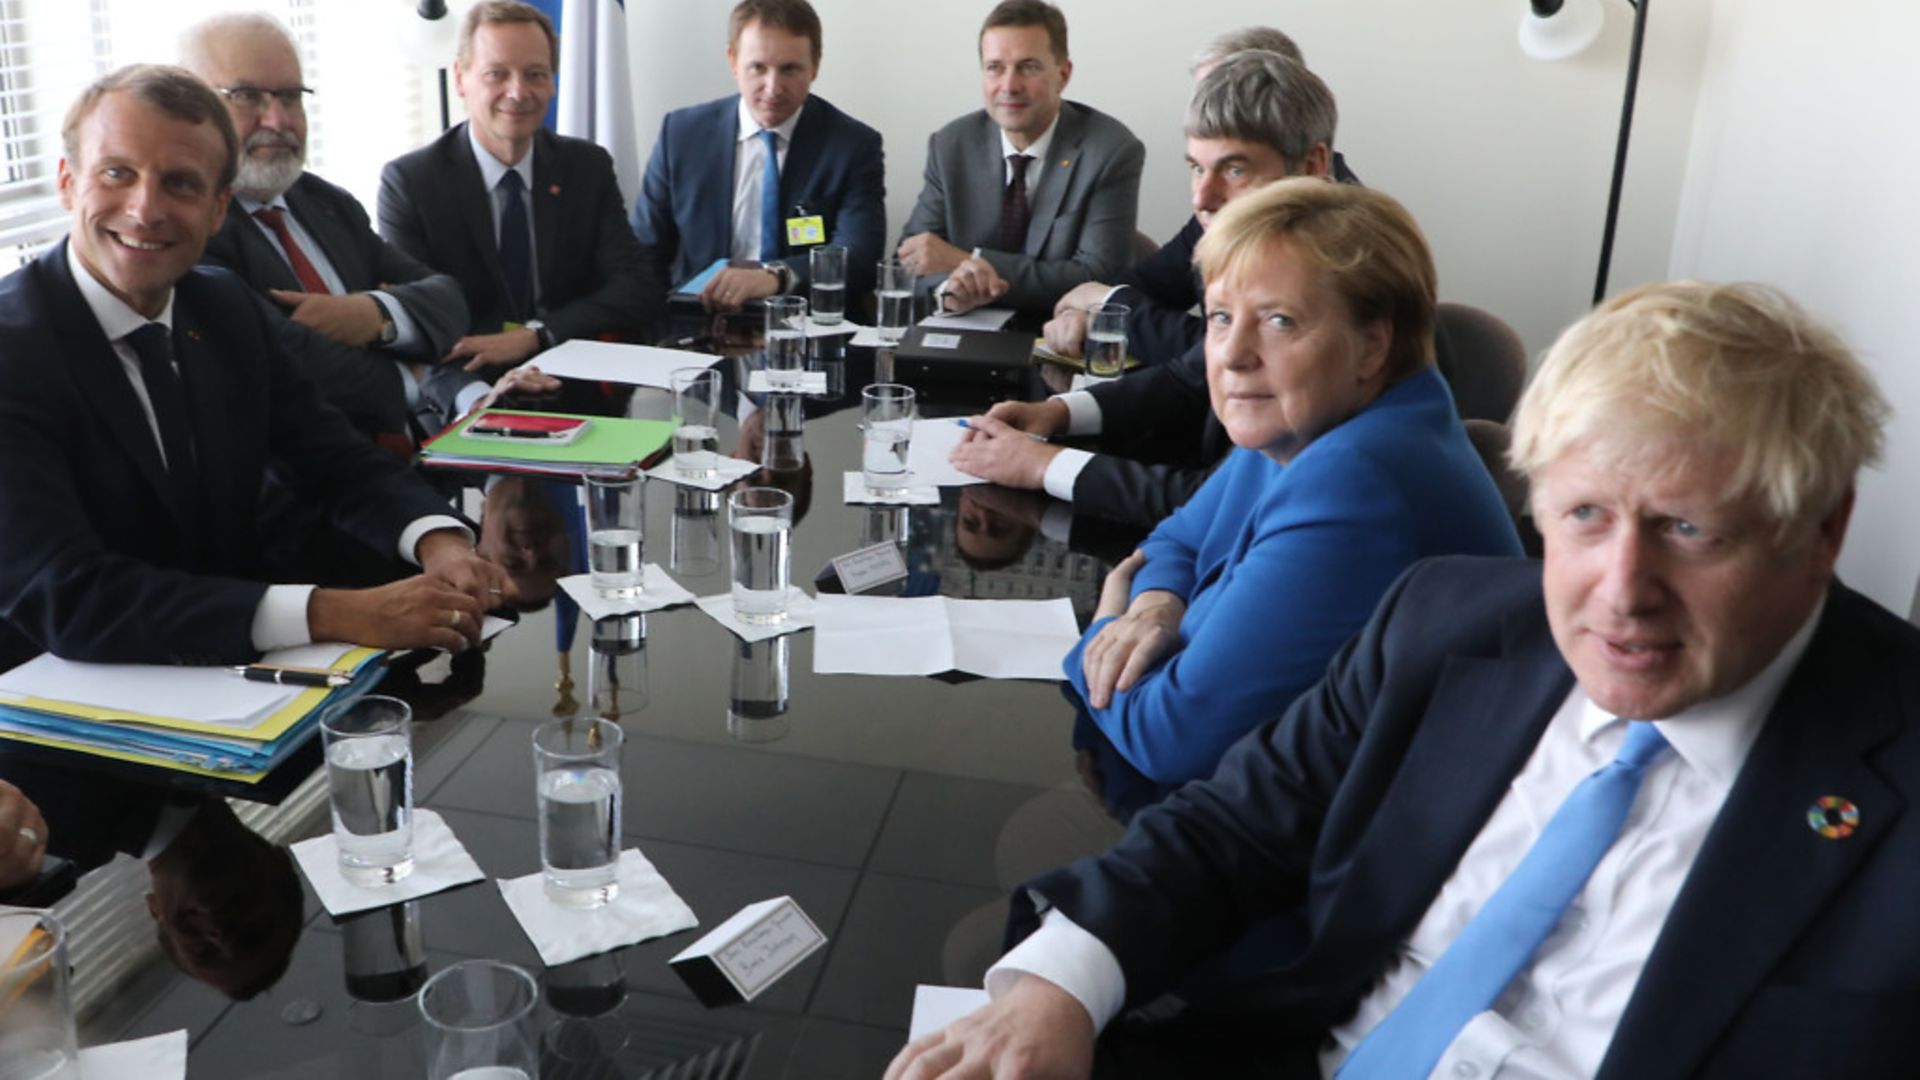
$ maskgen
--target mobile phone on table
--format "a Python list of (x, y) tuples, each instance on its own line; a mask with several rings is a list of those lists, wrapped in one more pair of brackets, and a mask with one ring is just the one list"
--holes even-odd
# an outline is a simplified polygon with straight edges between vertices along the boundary
[(578, 439), (591, 424), (585, 417), (534, 414), (489, 410), (475, 417), (462, 433), (469, 437), (546, 445), (567, 445)]

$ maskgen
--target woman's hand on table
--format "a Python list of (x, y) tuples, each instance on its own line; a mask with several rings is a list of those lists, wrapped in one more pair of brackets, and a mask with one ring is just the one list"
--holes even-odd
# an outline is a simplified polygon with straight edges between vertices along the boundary
[(1186, 611), (1185, 600), (1166, 590), (1150, 590), (1128, 601), (1134, 576), (1146, 560), (1138, 550), (1115, 566), (1106, 578), (1095, 619), (1113, 617), (1088, 644), (1081, 657), (1088, 693), (1088, 703), (1096, 709), (1110, 706), (1114, 692), (1130, 690), (1147, 670), (1175, 649), (1179, 638), (1180, 623)]

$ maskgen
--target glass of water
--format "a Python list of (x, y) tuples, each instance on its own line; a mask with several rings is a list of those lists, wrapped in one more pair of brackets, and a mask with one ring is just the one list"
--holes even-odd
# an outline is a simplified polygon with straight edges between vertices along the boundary
[(536, 773), (539, 837), (545, 895), (562, 907), (586, 908), (599, 906), (616, 897), (621, 803), (620, 751), (623, 738), (622, 728), (604, 719), (552, 719), (536, 728), (532, 736)]
[(729, 515), (732, 539), (732, 580), (731, 595), (735, 616), (745, 624), (776, 624), (786, 620), (791, 566), (792, 494), (774, 487), (749, 487), (734, 491), (729, 498)]
[(673, 437), (673, 459), (678, 475), (691, 478), (710, 478), (718, 474), (716, 413), (720, 397), (720, 373), (709, 367), (690, 367), (673, 370), (670, 377), (674, 403), (673, 419), (677, 425)]
[(908, 464), (916, 398), (914, 389), (906, 385), (883, 383), (864, 387), (862, 394), (862, 454), (863, 478), (869, 490), (876, 492), (898, 492), (910, 485), (911, 475)]
[(1091, 306), (1088, 310), (1089, 321), (1084, 350), (1088, 375), (1098, 378), (1110, 378), (1122, 375), (1127, 351), (1126, 321), (1130, 310), (1125, 304), (1104, 303)]
[(911, 270), (896, 258), (890, 257), (881, 261), (877, 267), (877, 334), (883, 342), (890, 344), (899, 342), (912, 322), (915, 278)]
[(532, 1080), (540, 1074), (534, 1019), (539, 990), (531, 974), (516, 966), (497, 960), (481, 959), (457, 962), (433, 976), (420, 991), (419, 1006), (431, 1034), (428, 1080)]
[(366, 695), (320, 721), (333, 825), (341, 874), (351, 884), (374, 887), (402, 880), (413, 871), (410, 708), (405, 702), (388, 696)]
[(585, 478), (591, 582), (603, 596), (622, 598), (638, 597), (642, 593), (645, 477), (637, 476), (622, 479)]
[(847, 249), (840, 245), (828, 244), (813, 248), (809, 255), (812, 315), (814, 322), (822, 326), (839, 325), (845, 318)]
[(74, 1018), (69, 993), (66, 930), (52, 913), (21, 910), (0, 914), (0, 1080), (79, 1080)]
[(806, 368), (807, 349), (806, 325), (807, 319), (807, 300), (792, 296), (770, 296), (765, 299), (765, 337), (764, 344), (768, 384), (771, 389), (796, 389)]
[(775, 741), (785, 736), (789, 730), (786, 714), (789, 708), (790, 652), (791, 634), (756, 642), (737, 641), (732, 670), (727, 725), (729, 736), (739, 742), (759, 743)]

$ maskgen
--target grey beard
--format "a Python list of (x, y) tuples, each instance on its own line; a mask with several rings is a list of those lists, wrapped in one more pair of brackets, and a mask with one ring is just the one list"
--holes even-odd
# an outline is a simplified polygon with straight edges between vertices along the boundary
[(271, 161), (262, 161), (243, 151), (232, 190), (240, 196), (258, 202), (269, 202), (281, 195), (297, 181), (304, 171), (304, 154), (279, 157)]

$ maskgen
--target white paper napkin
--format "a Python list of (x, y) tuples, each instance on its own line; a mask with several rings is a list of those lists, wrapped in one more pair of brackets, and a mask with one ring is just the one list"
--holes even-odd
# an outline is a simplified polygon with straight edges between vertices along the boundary
[(648, 477), (680, 485), (715, 491), (719, 490), (754, 472), (760, 467), (758, 463), (725, 456), (718, 456), (716, 475), (709, 477), (691, 477), (680, 474), (671, 458), (644, 472)]
[(559, 584), (589, 617), (596, 619), (624, 613), (653, 611), (694, 601), (694, 595), (676, 582), (658, 564), (646, 563), (643, 567), (641, 595), (629, 598), (605, 596), (593, 586), (590, 573), (575, 574), (560, 579)]
[(849, 344), (854, 347), (877, 348), (892, 348), (897, 342), (888, 342), (882, 339), (878, 328), (862, 326), (854, 335)]
[(909, 505), (934, 505), (940, 502), (938, 487), (928, 485), (911, 485), (905, 488), (888, 491), (875, 491), (866, 485), (863, 473), (858, 471), (848, 471), (843, 474), (843, 501), (849, 504)]
[(621, 852), (617, 870), (618, 892), (613, 900), (597, 908), (581, 909), (559, 907), (546, 897), (541, 873), (497, 882), (503, 898), (546, 965), (551, 966), (698, 926), (695, 914), (637, 848)]
[(807, 325), (806, 337), (813, 338), (856, 334), (867, 328), (848, 320), (844, 320), (839, 323), (828, 325), (818, 323), (809, 318)]
[(816, 615), (817, 601), (799, 588), (792, 587), (789, 594), (787, 619), (775, 624), (746, 623), (739, 620), (734, 612), (731, 593), (724, 593), (698, 598), (695, 602), (700, 609), (743, 640), (749, 642), (761, 641), (813, 627)]
[(771, 383), (768, 372), (764, 369), (756, 369), (749, 374), (747, 393), (825, 394), (828, 390), (826, 371), (805, 371), (796, 373), (797, 377), (788, 385), (776, 387)]
[(484, 874), (444, 820), (434, 811), (416, 807), (412, 814), (415, 863), (412, 873), (395, 883), (379, 886), (360, 886), (348, 882), (340, 875), (337, 842), (331, 832), (293, 845), (291, 851), (324, 907), (335, 916), (383, 907), (482, 879)]
[(77, 1057), (81, 1080), (185, 1080), (188, 1042), (186, 1029), (144, 1038), (80, 1049)]

